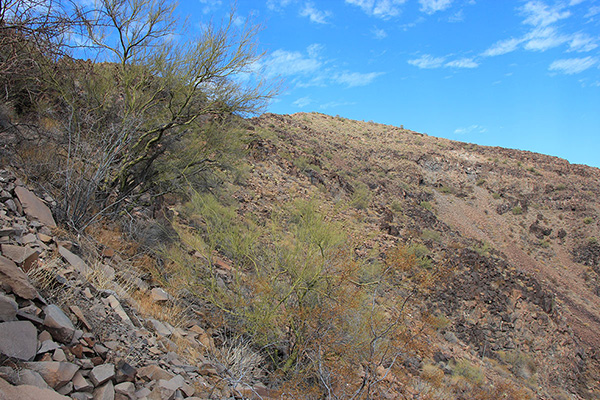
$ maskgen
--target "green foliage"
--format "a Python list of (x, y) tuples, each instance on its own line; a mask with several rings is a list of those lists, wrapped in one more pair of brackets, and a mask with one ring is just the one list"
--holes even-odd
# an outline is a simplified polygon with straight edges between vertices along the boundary
[(583, 219), (583, 223), (587, 225), (592, 223), (593, 222), (593, 218), (591, 217), (586, 217)]
[(431, 240), (435, 242), (441, 242), (441, 236), (439, 232), (427, 229), (424, 229), (421, 235), (422, 240)]
[(514, 207), (513, 207), (511, 211), (512, 211), (513, 215), (521, 215), (523, 212), (522, 208), (520, 206), (516, 206)]
[(354, 186), (354, 191), (351, 198), (350, 203), (351, 206), (358, 209), (367, 209), (372, 199), (372, 195), (371, 191), (367, 185), (359, 181), (358, 180)]
[(428, 210), (432, 210), (433, 208), (432, 204), (430, 202), (426, 201), (422, 201), (420, 204), (420, 206)]
[(403, 208), (402, 203), (399, 201), (395, 199), (394, 199), (391, 204), (390, 207), (394, 212), (398, 213), (402, 212)]
[(477, 186), (481, 186), (485, 184), (486, 182), (486, 180), (482, 178), (481, 178), (477, 180), (476, 184)]
[(452, 366), (453, 374), (461, 376), (468, 380), (470, 382), (476, 384), (481, 384), (484, 380), (484, 376), (481, 368), (464, 359), (461, 359)]
[(502, 196), (498, 193), (493, 193), (492, 196), (494, 199), (500, 199), (501, 197)]
[(493, 248), (492, 247), (488, 242), (483, 242), (483, 244), (474, 246), (473, 249), (475, 252), (482, 256), (488, 256)]

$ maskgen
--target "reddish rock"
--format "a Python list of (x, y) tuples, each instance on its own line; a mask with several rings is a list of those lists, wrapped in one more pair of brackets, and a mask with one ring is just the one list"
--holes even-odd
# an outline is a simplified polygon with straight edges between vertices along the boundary
[(79, 370), (79, 366), (72, 363), (67, 362), (45, 361), (40, 362), (31, 362), (25, 363), (26, 367), (39, 373), (46, 382), (54, 389), (61, 387), (70, 382), (74, 375)]
[(36, 289), (32, 286), (24, 272), (12, 261), (4, 257), (0, 256), (0, 282), (8, 285), (15, 294), (25, 299), (33, 299), (39, 296)]
[(30, 191), (24, 187), (20, 186), (15, 188), (15, 193), (23, 207), (25, 213), (30, 219), (34, 219), (49, 227), (56, 227), (56, 223), (49, 208), (36, 196)]
[(6, 244), (2, 244), (1, 249), (2, 249), (2, 253), (6, 258), (10, 259), (19, 265), (23, 271), (27, 272), (31, 268), (33, 264), (39, 257), (39, 252), (31, 248), (25, 246), (21, 246)]
[(35, 386), (29, 385), (13, 386), (4, 380), (0, 378), (0, 399), (5, 400), (70, 400), (69, 397), (66, 397), (50, 389), (42, 389)]

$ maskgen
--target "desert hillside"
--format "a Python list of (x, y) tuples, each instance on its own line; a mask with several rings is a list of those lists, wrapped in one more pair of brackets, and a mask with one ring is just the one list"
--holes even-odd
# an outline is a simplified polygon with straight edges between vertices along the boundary
[(150, 193), (135, 200), (124, 214), (100, 218), (78, 234), (56, 222), (51, 213), (59, 204), (30, 167), (44, 157), (18, 146), (3, 169), (2, 319), (2, 379), (15, 385), (1, 388), (10, 396), (24, 384), (38, 388), (73, 398), (287, 398), (540, 398), (598, 398), (600, 306), (600, 272), (599, 217), (600, 171), (552, 157), (520, 151), (486, 147), (439, 139), (401, 128), (314, 113), (288, 115), (267, 114), (238, 122), (242, 143), (235, 169), (224, 170), (217, 183), (191, 184), (187, 195)]

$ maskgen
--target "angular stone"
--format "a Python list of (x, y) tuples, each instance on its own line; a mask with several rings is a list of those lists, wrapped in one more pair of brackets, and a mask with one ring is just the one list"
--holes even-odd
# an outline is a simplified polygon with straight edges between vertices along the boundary
[(127, 313), (125, 311), (118, 300), (112, 295), (111, 295), (107, 297), (107, 299), (111, 307), (119, 316), (122, 320), (130, 325), (134, 325), (133, 324)]
[(134, 383), (130, 382), (123, 382), (114, 386), (115, 392), (129, 397), (132, 399), (135, 393), (135, 387)]
[(67, 395), (71, 393), (73, 390), (73, 383), (71, 382), (69, 382), (58, 389), (57, 388), (57, 392), (63, 395)]
[(92, 383), (97, 387), (101, 385), (115, 377), (115, 369), (113, 364), (106, 363), (108, 364), (102, 364), (95, 367), (91, 370), (88, 376)]
[(46, 243), (50, 243), (53, 239), (51, 235), (47, 235), (43, 233), (38, 232), (37, 235), (37, 237), (41, 242)]
[(15, 300), (1, 293), (0, 294), (0, 322), (11, 321), (15, 321), (17, 312), (18, 308), (18, 305)]
[(58, 249), (60, 255), (73, 267), (80, 273), (84, 275), (88, 275), (91, 271), (90, 267), (78, 256), (73, 253), (62, 246), (59, 246)]
[(12, 357), (27, 361), (31, 360), (35, 357), (37, 348), (37, 331), (34, 325), (28, 321), (16, 321), (12, 322), (6, 322), (0, 323), (0, 353)]
[(6, 258), (10, 259), (19, 265), (23, 271), (27, 272), (31, 267), (35, 261), (39, 258), (39, 252), (29, 247), (24, 246), (20, 246), (8, 244), (2, 244), (1, 247), (2, 253)]
[(49, 227), (57, 227), (56, 223), (49, 208), (33, 193), (24, 187), (20, 186), (15, 188), (15, 194), (22, 205), (25, 213), (30, 219), (34, 219)]
[(88, 330), (92, 330), (92, 328), (90, 324), (85, 317), (81, 309), (76, 305), (71, 305), (70, 308), (71, 310), (83, 324)]
[(175, 376), (156, 365), (148, 365), (143, 367), (138, 370), (138, 377), (139, 377), (147, 381), (158, 380), (162, 379), (169, 380)]
[(42, 389), (38, 387), (30, 385), (12, 386), (4, 380), (0, 378), (0, 399), (5, 400), (70, 400), (68, 397), (61, 395), (50, 389)]
[(172, 400), (174, 399), (177, 388), (174, 388), (174, 385), (169, 382), (171, 381), (164, 380), (162, 379), (157, 382), (152, 391), (148, 397), (148, 399), (155, 400)]
[(75, 327), (67, 315), (56, 305), (49, 305), (44, 308), (45, 317), (44, 320), (44, 324), (48, 329), (55, 339), (63, 343), (70, 343), (71, 340), (75, 331)]
[(118, 360), (116, 367), (116, 381), (120, 383), (125, 381), (134, 382), (137, 372), (136, 368), (135, 368), (129, 364), (124, 360)]
[(27, 277), (22, 270), (20, 270), (14, 262), (0, 255), (0, 281), (10, 287), (13, 293), (25, 299), (33, 299), (39, 296), (36, 290), (29, 281)]
[(81, 371), (77, 371), (74, 376), (72, 380), (74, 387), (73, 387), (75, 391), (80, 392), (90, 392), (92, 391), (94, 387), (81, 373)]
[(113, 385), (112, 381), (108, 381), (105, 385), (99, 387), (94, 390), (93, 395), (94, 400), (114, 400), (115, 396), (114, 386)]
[(35, 386), (42, 389), (50, 389), (49, 385), (45, 381), (40, 374), (34, 371), (27, 369), (23, 369), (19, 371), (18, 376), (17, 382), (14, 384), (21, 385), (30, 385)]
[(55, 350), (53, 355), (52, 358), (55, 361), (67, 361), (66, 356), (63, 350), (59, 348)]
[(166, 337), (170, 337), (173, 333), (166, 325), (159, 321), (154, 319), (148, 319), (148, 320), (154, 329), (156, 333), (162, 336)]
[(41, 354), (53, 351), (60, 348), (61, 347), (57, 343), (52, 340), (47, 340), (43, 342), (42, 342), (40, 347), (37, 352), (37, 354)]
[(151, 291), (150, 295), (151, 299), (155, 302), (165, 302), (171, 299), (171, 297), (166, 291), (161, 288), (153, 288)]
[(91, 400), (93, 399), (93, 395), (92, 393), (84, 392), (75, 392), (70, 394), (72, 400)]
[(25, 367), (38, 372), (47, 383), (54, 389), (61, 387), (70, 381), (79, 369), (79, 366), (68, 362), (44, 361), (39, 362), (31, 362), (25, 363)]

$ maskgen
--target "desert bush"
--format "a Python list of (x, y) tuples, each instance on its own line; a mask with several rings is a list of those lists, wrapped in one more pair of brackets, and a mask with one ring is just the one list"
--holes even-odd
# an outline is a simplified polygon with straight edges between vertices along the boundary
[(474, 384), (480, 384), (484, 381), (484, 376), (481, 368), (477, 366), (465, 359), (461, 359), (455, 363), (452, 367), (453, 374), (461, 376), (465, 378), (470, 382)]
[(362, 182), (357, 181), (354, 188), (350, 202), (350, 205), (358, 209), (364, 209), (368, 208), (372, 198), (372, 193), (368, 186)]
[(591, 217), (586, 217), (583, 219), (583, 223), (587, 225), (592, 223), (593, 222), (593, 218)]
[(523, 209), (519, 206), (514, 206), (516, 207), (513, 207), (511, 211), (512, 211), (513, 215), (521, 215), (523, 213)]

